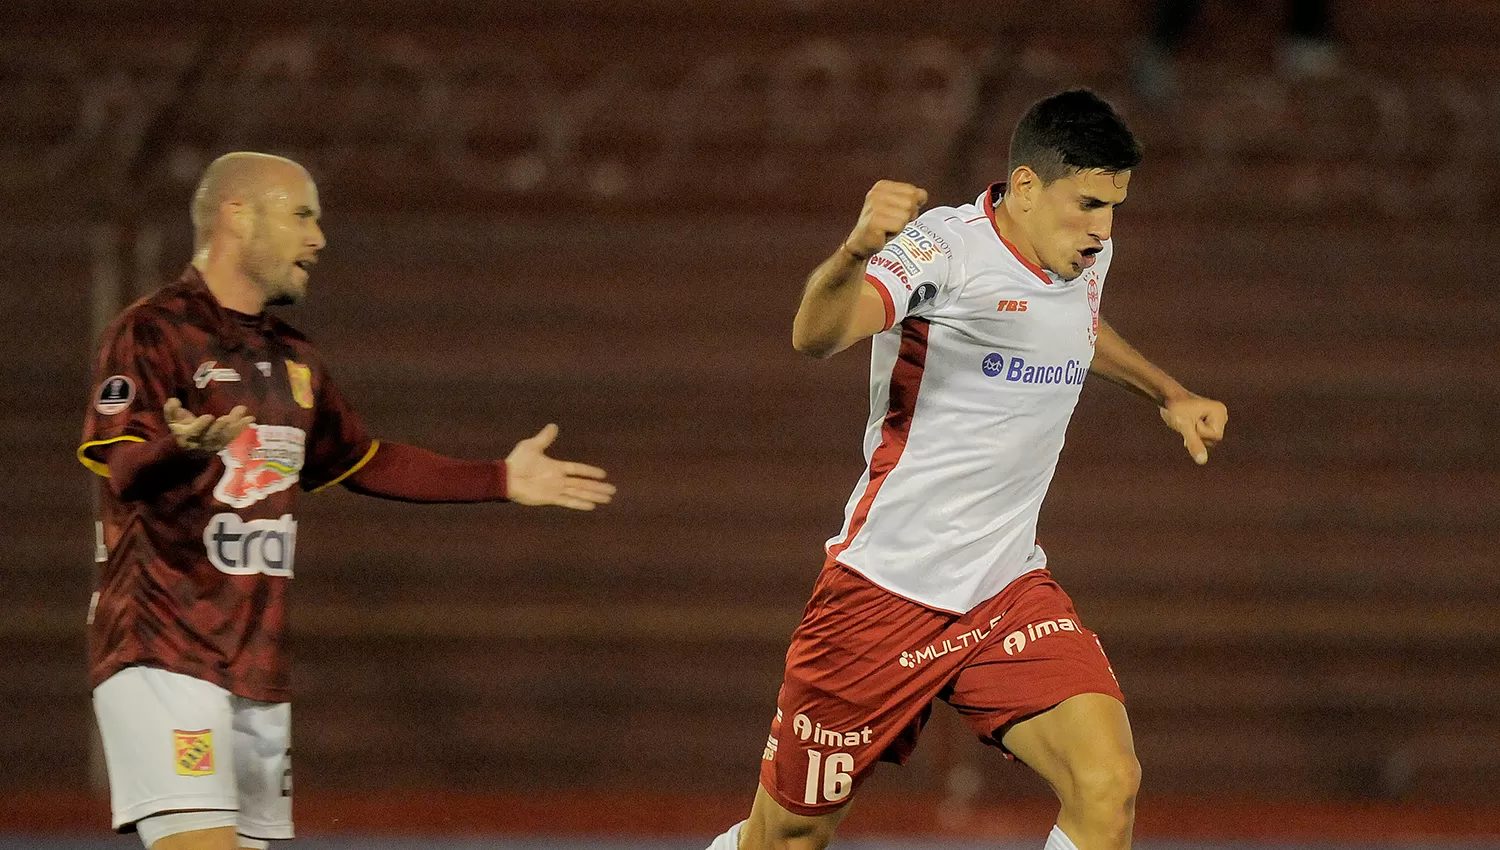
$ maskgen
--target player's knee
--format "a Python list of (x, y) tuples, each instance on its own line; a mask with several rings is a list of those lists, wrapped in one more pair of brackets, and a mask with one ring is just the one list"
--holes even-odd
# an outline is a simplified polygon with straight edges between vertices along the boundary
[(1135, 801), (1141, 780), (1141, 769), (1138, 761), (1132, 754), (1123, 753), (1118, 757), (1091, 765), (1085, 769), (1074, 772), (1071, 805), (1080, 816), (1105, 828), (1128, 830), (1133, 819)]
[(788, 823), (773, 825), (766, 831), (767, 850), (824, 850), (833, 838), (833, 825), (820, 822), (804, 822), (796, 824)]
[(836, 825), (836, 820), (829, 818), (783, 817), (771, 816), (763, 822), (760, 829), (747, 830), (740, 844), (740, 850), (822, 850), (831, 842)]

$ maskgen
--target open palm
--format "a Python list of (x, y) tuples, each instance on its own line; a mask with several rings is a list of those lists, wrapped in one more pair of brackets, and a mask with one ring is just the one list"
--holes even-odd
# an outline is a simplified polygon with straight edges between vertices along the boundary
[(558, 460), (547, 456), (545, 451), (557, 437), (559, 430), (555, 424), (548, 424), (538, 434), (517, 443), (506, 459), (508, 496), (512, 501), (525, 505), (555, 505), (577, 510), (592, 510), (599, 505), (608, 504), (616, 490), (615, 486), (604, 481), (605, 470), (589, 465)]

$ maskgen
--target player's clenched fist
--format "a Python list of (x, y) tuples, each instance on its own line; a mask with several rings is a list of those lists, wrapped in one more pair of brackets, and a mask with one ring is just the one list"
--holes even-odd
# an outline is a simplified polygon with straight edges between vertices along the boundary
[(926, 191), (914, 185), (890, 180), (882, 180), (877, 182), (867, 194), (857, 225), (844, 243), (845, 251), (862, 260), (872, 256), (919, 214), (928, 197)]
[(1190, 396), (1167, 402), (1160, 410), (1163, 421), (1182, 436), (1186, 448), (1197, 464), (1208, 462), (1209, 450), (1223, 439), (1227, 420), (1227, 407), (1220, 402), (1199, 396)]

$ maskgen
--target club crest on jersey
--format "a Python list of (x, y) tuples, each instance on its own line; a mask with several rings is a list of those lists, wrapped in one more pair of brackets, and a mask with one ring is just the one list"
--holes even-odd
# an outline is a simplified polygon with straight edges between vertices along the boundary
[(195, 386), (200, 389), (206, 388), (211, 382), (241, 382), (241, 375), (234, 368), (219, 368), (214, 360), (202, 362), (196, 371), (193, 378)]
[(289, 426), (253, 424), (243, 431), (227, 446), (218, 453), (225, 467), (224, 473), (214, 490), (214, 496), (219, 501), (234, 508), (246, 508), (270, 495), (287, 490), (298, 481), (305, 454), (305, 434), (301, 429)]
[(293, 397), (297, 404), (304, 409), (311, 409), (315, 406), (310, 367), (291, 360), (286, 360), (285, 364), (287, 368), (288, 377)]
[(108, 416), (117, 414), (128, 409), (135, 396), (135, 385), (132, 379), (124, 375), (114, 375), (103, 380), (96, 394), (95, 408), (100, 414)]
[(199, 776), (212, 775), (215, 771), (215, 766), (212, 733), (209, 729), (189, 731), (173, 729), (173, 734), (176, 774), (184, 776)]
[(1087, 297), (1091, 315), (1091, 324), (1088, 333), (1089, 342), (1091, 346), (1096, 345), (1100, 323), (1100, 305), (1101, 299), (1100, 284), (1097, 272), (1090, 271), (1086, 279), (1087, 283)]

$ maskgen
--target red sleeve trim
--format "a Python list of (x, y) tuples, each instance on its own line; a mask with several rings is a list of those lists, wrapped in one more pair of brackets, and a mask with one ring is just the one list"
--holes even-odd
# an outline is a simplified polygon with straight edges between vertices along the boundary
[(889, 330), (895, 323), (895, 305), (887, 288), (873, 275), (866, 273), (865, 280), (876, 289), (881, 298), (885, 313), (885, 322), (882, 330)]

